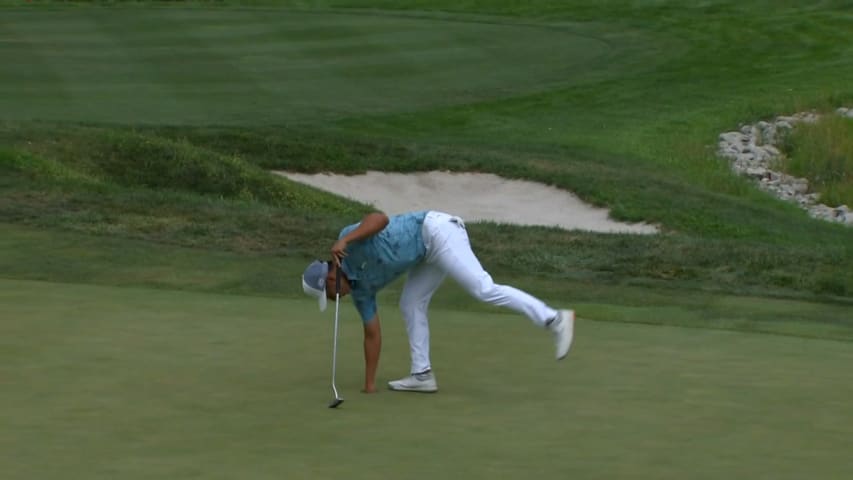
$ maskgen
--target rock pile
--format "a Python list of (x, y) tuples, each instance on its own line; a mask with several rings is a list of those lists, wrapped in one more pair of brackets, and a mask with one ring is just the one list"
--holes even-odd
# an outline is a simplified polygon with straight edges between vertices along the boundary
[[(846, 205), (832, 207), (818, 203), (819, 193), (809, 193), (809, 183), (807, 179), (794, 177), (778, 170), (783, 154), (776, 146), (782, 135), (793, 129), (798, 122), (813, 123), (819, 119), (819, 114), (808, 112), (788, 116), (779, 116), (773, 122), (761, 121), (753, 125), (745, 125), (739, 131), (727, 132), (719, 135), (719, 155), (730, 160), (732, 168), (736, 173), (747, 176), (755, 180), (760, 188), (784, 200), (794, 202), (808, 211), (811, 216), (818, 219), (842, 223), (853, 227), (853, 211)], [(841, 108), (835, 110), (838, 115), (853, 118), (853, 108)]]

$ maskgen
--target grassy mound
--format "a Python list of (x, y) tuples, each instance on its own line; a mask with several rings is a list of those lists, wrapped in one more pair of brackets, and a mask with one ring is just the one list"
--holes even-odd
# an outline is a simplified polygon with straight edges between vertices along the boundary
[(302, 212), (338, 212), (354, 214), (363, 209), (350, 202), (318, 192), (301, 184), (272, 176), (265, 170), (234, 155), (224, 155), (179, 139), (175, 140), (132, 130), (90, 127), (66, 127), (59, 134), (51, 128), (39, 128), (23, 132), (19, 130), (0, 132), (11, 144), (18, 146), (16, 150), (7, 150), (0, 157), (0, 166), (26, 173), (35, 180), (73, 182), (89, 186), (98, 184), (147, 189), (179, 191), (234, 200), (257, 201)]

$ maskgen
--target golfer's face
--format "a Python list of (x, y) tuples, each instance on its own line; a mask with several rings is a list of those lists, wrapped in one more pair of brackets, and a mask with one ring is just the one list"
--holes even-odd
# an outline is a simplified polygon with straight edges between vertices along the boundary
[[(335, 291), (335, 275), (337, 267), (333, 266), (329, 271), (327, 275), (325, 284), (326, 286), (326, 295), (328, 299), (333, 300), (335, 299), (336, 292)], [(340, 295), (344, 296), (350, 293), (350, 286), (348, 282), (343, 275), (341, 279), (340, 291)]]

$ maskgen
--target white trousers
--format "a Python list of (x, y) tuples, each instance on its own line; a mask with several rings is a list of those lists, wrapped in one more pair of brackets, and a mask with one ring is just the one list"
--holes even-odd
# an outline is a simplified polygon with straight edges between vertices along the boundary
[(400, 301), (400, 307), (406, 323), (411, 353), (411, 373), (418, 373), (431, 369), (429, 328), (427, 311), (431, 298), (448, 274), (473, 297), (485, 303), (509, 308), (525, 315), (536, 325), (544, 328), (546, 321), (557, 316), (557, 311), (538, 299), (513, 287), (496, 284), (484, 269), (471, 249), (470, 242), (462, 219), (442, 212), (429, 212), (426, 217), (422, 229), (426, 252), (425, 260), (409, 271)]

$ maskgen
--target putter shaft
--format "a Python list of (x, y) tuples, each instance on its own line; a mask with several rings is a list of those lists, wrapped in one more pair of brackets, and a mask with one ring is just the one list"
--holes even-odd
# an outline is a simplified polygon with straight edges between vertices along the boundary
[(336, 270), (335, 279), (336, 296), (335, 301), (335, 314), (333, 340), (332, 369), (331, 383), (334, 397), (328, 408), (337, 408), (343, 401), (343, 400), (338, 393), (336, 386), (336, 358), (338, 334), (339, 318), (340, 282), (340, 265), (338, 265)]

